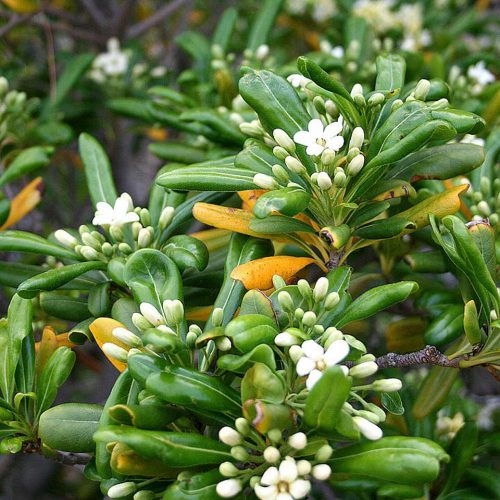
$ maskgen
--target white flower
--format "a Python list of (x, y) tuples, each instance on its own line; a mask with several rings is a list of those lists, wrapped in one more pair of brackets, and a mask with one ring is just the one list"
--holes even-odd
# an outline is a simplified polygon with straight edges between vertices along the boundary
[(323, 371), (330, 366), (336, 365), (348, 355), (349, 351), (349, 345), (345, 340), (341, 339), (333, 342), (325, 352), (324, 348), (313, 340), (308, 340), (302, 343), (301, 348), (304, 354), (298, 361), (296, 367), (297, 374), (300, 376), (308, 376), (306, 383), (307, 388), (310, 390), (321, 377)]
[(133, 482), (126, 482), (117, 484), (109, 488), (108, 493), (107, 492), (109, 498), (120, 498), (128, 496), (132, 494), (137, 490), (137, 485)]
[(333, 48), (332, 48), (330, 52), (331, 55), (335, 58), (339, 58), (339, 59), (344, 57), (344, 48), (341, 46), (337, 46)]
[(127, 53), (120, 50), (119, 41), (115, 38), (108, 39), (107, 47), (108, 51), (100, 54), (94, 59), (93, 64), (94, 71), (99, 70), (103, 73), (109, 76), (118, 76), (124, 74), (127, 70), (129, 57)]
[(149, 321), (152, 325), (156, 326), (164, 324), (165, 322), (163, 315), (151, 304), (147, 303), (140, 303), (140, 310), (145, 319)]
[(242, 485), (240, 481), (236, 479), (228, 479), (218, 483), (216, 487), (216, 491), (219, 496), (225, 498), (229, 498), (234, 496), (238, 494), (242, 489)]
[(377, 440), (383, 437), (383, 432), (379, 427), (363, 417), (355, 416), (353, 420), (355, 424), (363, 435), (370, 440)]
[(230, 427), (226, 426), (220, 429), (219, 434), (219, 439), (225, 444), (232, 446), (236, 446), (242, 442), (242, 436), (235, 430)]
[[(460, 142), (463, 143), (478, 145), (479, 146), (484, 147), (485, 143), (484, 139), (479, 138), (474, 135), (470, 134), (465, 134), (463, 138), (462, 138)], [(57, 234), (56, 237), (57, 239)]]
[(257, 497), (263, 500), (283, 500), (287, 499), (291, 500), (304, 498), (309, 492), (311, 488), (311, 482), (300, 477), (296, 461), (292, 457), (287, 457), (280, 463), (279, 468), (275, 467), (271, 467), (267, 469), (261, 478), (259, 483), (254, 486), (254, 490)]
[(344, 138), (338, 134), (341, 133), (343, 126), (343, 121), (341, 117), (339, 120), (330, 124), (325, 127), (324, 126), (320, 119), (314, 119), (309, 122), (308, 127), (308, 131), (299, 131), (294, 136), (294, 141), (299, 144), (307, 146), (306, 152), (309, 155), (319, 156), (327, 148), (338, 152), (344, 143)]
[(480, 61), (475, 65), (468, 67), (467, 75), (471, 78), (475, 80), (481, 85), (483, 86), (495, 81), (495, 77), (490, 71), (486, 69), (485, 63), (484, 61)]
[(108, 225), (116, 227), (120, 227), (128, 223), (139, 221), (139, 215), (132, 211), (133, 207), (130, 196), (126, 193), (124, 193), (116, 199), (113, 208), (108, 202), (98, 202), (96, 206), (97, 209), (92, 222), (95, 225)]

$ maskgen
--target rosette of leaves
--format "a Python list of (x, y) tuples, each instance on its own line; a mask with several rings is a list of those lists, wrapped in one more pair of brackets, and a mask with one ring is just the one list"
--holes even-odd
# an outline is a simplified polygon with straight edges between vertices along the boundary
[[(166, 188), (182, 190), (239, 191), (246, 200), (251, 190), (262, 189), (252, 195), (241, 210), (204, 204), (195, 205), (193, 213), (197, 219), (206, 224), (298, 246), (322, 268), (330, 268), (343, 263), (352, 252), (380, 241), (411, 233), (429, 224), (430, 213), (440, 217), (457, 212), (460, 206), (460, 195), (467, 187), (458, 186), (433, 194), (417, 190), (422, 179), (446, 179), (467, 173), (481, 164), (484, 158), (482, 148), (472, 144), (447, 144), (456, 135), (482, 130), (483, 120), (472, 113), (449, 108), (447, 101), (429, 82), (422, 81), (411, 91), (402, 92), (406, 64), (400, 56), (388, 55), (377, 59), (377, 78), (374, 91), (367, 92), (356, 84), (351, 93), (313, 62), (305, 58), (299, 58), (299, 68), (303, 74), (298, 92), (283, 78), (269, 71), (248, 71), (239, 83), (241, 95), (256, 111), (259, 121), (250, 128), (254, 136), (233, 161), (201, 163), (172, 170), (158, 177), (158, 184)], [(321, 150), (309, 154), (296, 134), (308, 130), (315, 119), (323, 127), (336, 122), (339, 151), (333, 151), (322, 137), (316, 137)], [(269, 283), (269, 277), (261, 287)]]

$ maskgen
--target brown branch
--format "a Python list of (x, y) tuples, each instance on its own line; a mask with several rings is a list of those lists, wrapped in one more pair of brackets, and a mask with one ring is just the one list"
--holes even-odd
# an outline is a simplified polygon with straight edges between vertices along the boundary
[(27, 21), (33, 17), (38, 12), (30, 13), (29, 14), (19, 15), (16, 14), (10, 17), (9, 21), (0, 29), (0, 37), (2, 37), (9, 33), (13, 29), (17, 26)]
[(127, 23), (132, 16), (133, 18), (134, 11), (138, 0), (124, 0), (123, 4), (118, 12), (116, 17), (117, 17), (115, 25), (115, 33), (118, 38), (121, 39), (126, 28)]
[(91, 459), (91, 455), (87, 454), (66, 452), (56, 451), (54, 455), (49, 457), (57, 462), (63, 465), (73, 466), (78, 465), (86, 465)]
[(155, 26), (160, 23), (167, 17), (181, 7), (187, 0), (173, 0), (146, 19), (130, 27), (126, 34), (127, 39), (135, 38), (140, 36)]
[(421, 350), (405, 354), (389, 353), (376, 359), (375, 361), (380, 368), (397, 368), (415, 366), (428, 364), (452, 368), (458, 368), (461, 357), (450, 360), (447, 356), (441, 353), (435, 346), (427, 345)]
[(100, 10), (96, 5), (93, 0), (79, 0), (79, 3), (83, 6), (90, 16), (93, 22), (100, 28), (105, 28), (107, 23), (105, 18)]

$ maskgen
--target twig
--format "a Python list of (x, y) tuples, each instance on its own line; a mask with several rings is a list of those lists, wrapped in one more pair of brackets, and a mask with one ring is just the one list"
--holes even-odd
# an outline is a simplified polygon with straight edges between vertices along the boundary
[(115, 33), (117, 37), (121, 39), (125, 30), (128, 19), (133, 16), (134, 10), (136, 6), (137, 0), (124, 0), (123, 4), (121, 8), (118, 12), (116, 17), (117, 17), (115, 24)]
[(43, 27), (45, 34), (47, 45), (47, 59), (50, 87), (50, 96), (52, 101), (55, 101), (56, 96), (57, 80), (57, 71), (55, 59), (55, 52), (54, 41), (51, 27), (49, 19), (43, 14)]
[(79, 0), (80, 4), (83, 6), (90, 16), (93, 22), (100, 28), (106, 27), (106, 20), (99, 9), (95, 4), (93, 0)]
[(407, 367), (427, 364), (453, 368), (458, 368), (461, 357), (450, 360), (447, 356), (441, 353), (435, 346), (427, 345), (421, 350), (405, 354), (389, 353), (376, 359), (375, 361), (380, 368), (394, 368)]
[(17, 26), (27, 21), (34, 16), (37, 12), (21, 15), (14, 14), (10, 19), (0, 30), (0, 37), (4, 36)]
[(61, 464), (70, 466), (81, 465), (86, 465), (91, 459), (91, 455), (87, 454), (66, 452), (56, 451), (54, 455), (49, 457)]
[(152, 15), (146, 19), (130, 27), (126, 34), (127, 39), (135, 38), (140, 36), (147, 31), (163, 21), (164, 19), (174, 12), (184, 4), (186, 0), (173, 0), (168, 4), (163, 7), (157, 11)]

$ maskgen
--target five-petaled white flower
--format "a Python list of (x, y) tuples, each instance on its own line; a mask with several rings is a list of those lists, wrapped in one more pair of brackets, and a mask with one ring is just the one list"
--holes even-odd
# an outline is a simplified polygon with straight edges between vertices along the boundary
[[(313, 340), (308, 340), (302, 343), (301, 348), (303, 355), (298, 361), (296, 367), (296, 371), (299, 376), (308, 376), (306, 383), (306, 387), (310, 390), (321, 377), (323, 371), (329, 367), (337, 364), (343, 360), (349, 353), (349, 345), (344, 339), (339, 339), (332, 343), (325, 352), (323, 347)], [(347, 367), (343, 367), (344, 371), (347, 371)]]
[(314, 119), (309, 122), (308, 127), (308, 131), (300, 131), (294, 134), (294, 141), (299, 144), (307, 146), (306, 153), (312, 156), (319, 156), (327, 148), (334, 151), (338, 151), (344, 145), (344, 138), (338, 134), (341, 133), (343, 126), (343, 120), (341, 116), (338, 121), (333, 122), (325, 127), (320, 119)]
[(495, 81), (495, 77), (486, 67), (484, 61), (480, 61), (475, 65), (468, 67), (467, 75), (471, 78), (475, 80), (481, 85), (483, 86)]
[(128, 223), (139, 221), (139, 215), (132, 211), (133, 207), (131, 197), (126, 193), (124, 193), (116, 199), (114, 207), (106, 202), (98, 202), (96, 206), (97, 209), (92, 224), (101, 226), (106, 225), (120, 227)]
[(255, 493), (258, 498), (264, 500), (285, 500), (302, 499), (308, 494), (311, 488), (311, 482), (300, 476), (296, 461), (290, 457), (286, 457), (280, 464), (278, 468), (273, 466), (267, 469), (261, 478), (259, 483), (254, 486)]

